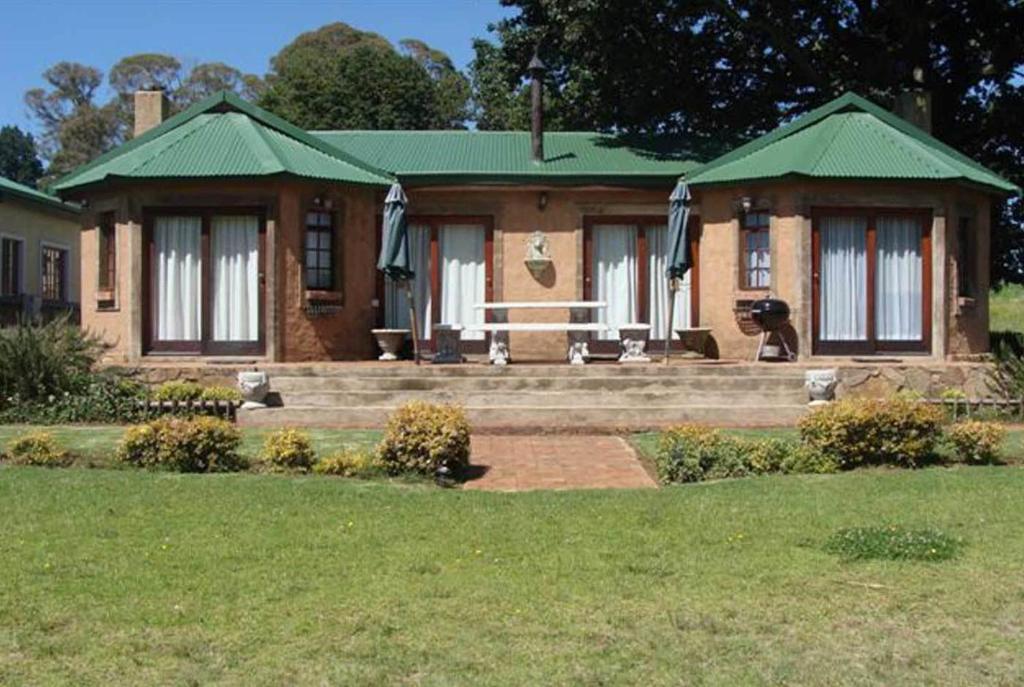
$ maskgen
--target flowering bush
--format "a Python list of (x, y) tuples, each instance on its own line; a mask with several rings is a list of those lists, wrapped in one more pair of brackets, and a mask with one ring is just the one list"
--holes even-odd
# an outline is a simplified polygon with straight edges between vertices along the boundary
[(946, 434), (946, 440), (955, 452), (958, 459), (967, 463), (984, 464), (997, 463), (1000, 459), (1001, 448), (1007, 433), (1004, 427), (994, 422), (975, 420), (966, 420), (953, 425), (948, 428)]
[(273, 470), (290, 471), (294, 470), (304, 472), (309, 470), (317, 459), (308, 434), (295, 429), (283, 429), (270, 434), (265, 440), (261, 457), (262, 462)]
[(835, 459), (841, 468), (851, 468), (868, 464), (889, 464), (910, 467), (918, 465), (932, 456), (937, 442), (941, 438), (942, 411), (932, 406), (907, 398), (898, 397), (886, 400), (848, 399), (830, 404), (817, 409), (802, 419), (799, 424), (801, 438), (805, 445)]
[(373, 456), (365, 451), (356, 449), (344, 449), (320, 459), (313, 465), (313, 470), (316, 474), (346, 477), (355, 477), (371, 475), (382, 468), (376, 461)]
[(431, 475), (440, 467), (457, 470), (468, 465), (470, 454), (470, 427), (464, 412), (460, 407), (451, 405), (437, 405), (419, 401), (414, 401), (401, 406), (389, 418), (383, 439), (378, 447), (378, 459), (389, 473), (414, 472)]
[(241, 395), (239, 391), (231, 387), (214, 385), (205, 387), (197, 383), (189, 381), (173, 380), (162, 383), (157, 387), (153, 394), (153, 399), (157, 401), (170, 401), (181, 402), (206, 400), (213, 401), (241, 401)]
[(4, 459), (13, 464), (46, 467), (64, 467), (71, 464), (73, 459), (68, 453), (59, 447), (50, 433), (40, 431), (36, 431), (25, 434), (14, 439), (9, 442), (3, 455)]
[(184, 418), (167, 416), (128, 430), (118, 450), (118, 457), (121, 461), (141, 467), (158, 467), (180, 472), (224, 472), (244, 469), (247, 465), (238, 452), (242, 437), (237, 428), (228, 422), (217, 418), (207, 417)]

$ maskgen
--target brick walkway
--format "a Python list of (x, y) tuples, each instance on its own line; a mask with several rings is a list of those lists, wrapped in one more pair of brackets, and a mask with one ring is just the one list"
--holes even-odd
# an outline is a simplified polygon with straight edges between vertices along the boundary
[(656, 484), (646, 472), (631, 448), (622, 438), (611, 436), (578, 435), (562, 436), (479, 436), (473, 435), (471, 464), (482, 474), (466, 482), (465, 489), (511, 491), (554, 489), (654, 488)]

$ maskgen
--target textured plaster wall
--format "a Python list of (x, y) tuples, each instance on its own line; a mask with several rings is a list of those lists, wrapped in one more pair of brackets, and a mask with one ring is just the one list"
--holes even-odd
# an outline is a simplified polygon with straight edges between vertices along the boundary
[(0, 204), (0, 235), (23, 240), (22, 271), (22, 285), (24, 293), (40, 296), (41, 290), (41, 244), (46, 243), (65, 248), (69, 251), (67, 271), (67, 298), (69, 302), (78, 303), (80, 296), (79, 282), (80, 245), (78, 233), (78, 218), (71, 214), (45, 208), (13, 197), (5, 197)]

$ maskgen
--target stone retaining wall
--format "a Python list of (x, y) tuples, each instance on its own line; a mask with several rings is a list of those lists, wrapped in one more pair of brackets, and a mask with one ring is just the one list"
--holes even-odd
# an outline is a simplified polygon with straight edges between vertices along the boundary
[(958, 389), (972, 399), (988, 398), (994, 395), (989, 386), (988, 379), (992, 366), (985, 363), (957, 363), (926, 365), (872, 364), (865, 363), (861, 365), (844, 365), (836, 367), (839, 381), (836, 391), (836, 398), (854, 397), (881, 398), (902, 391), (917, 392), (929, 398), (937, 398), (947, 389)]

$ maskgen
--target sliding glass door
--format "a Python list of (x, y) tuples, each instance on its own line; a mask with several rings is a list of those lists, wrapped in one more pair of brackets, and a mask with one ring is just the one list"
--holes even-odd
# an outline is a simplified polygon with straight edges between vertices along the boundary
[(926, 352), (930, 347), (930, 214), (912, 211), (877, 210), (837, 210), (815, 212), (813, 232), (814, 252), (814, 347), (817, 354), (868, 354), (881, 351)]
[[(608, 325), (608, 330), (596, 336), (595, 349), (600, 352), (617, 352), (620, 325), (631, 323), (651, 324), (651, 341), (662, 343), (668, 338), (668, 311), (669, 289), (665, 273), (668, 257), (668, 230), (664, 218), (651, 216), (613, 217), (602, 216), (584, 219), (584, 296), (586, 300), (602, 301), (608, 304), (605, 308), (593, 311), (593, 321)], [(694, 222), (691, 226), (691, 249), (695, 264), (686, 274), (675, 298), (672, 329), (692, 327), (697, 320), (696, 285), (699, 272), (697, 264), (698, 245), (696, 238), (697, 226)], [(679, 340), (678, 334), (672, 333), (673, 340)]]
[(260, 214), (204, 211), (158, 214), (148, 219), (146, 225), (149, 247), (146, 264), (147, 312), (147, 350), (151, 352), (221, 354), (259, 354), (263, 352), (262, 309), (262, 263), (263, 219)]
[[(427, 348), (432, 348), (432, 324), (480, 324), (486, 321), (487, 312), (474, 306), (492, 300), (493, 262), (493, 236), (491, 219), (487, 217), (443, 216), (414, 216), (409, 219), (410, 241), (410, 255), (416, 275), (413, 283), (414, 299), (421, 337)], [(411, 328), (408, 303), (404, 288), (387, 279), (382, 279), (379, 285), (384, 297), (383, 325), (388, 328)], [(471, 352), (486, 351), (486, 334), (482, 332), (463, 332), (464, 350)]]

